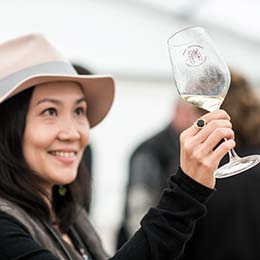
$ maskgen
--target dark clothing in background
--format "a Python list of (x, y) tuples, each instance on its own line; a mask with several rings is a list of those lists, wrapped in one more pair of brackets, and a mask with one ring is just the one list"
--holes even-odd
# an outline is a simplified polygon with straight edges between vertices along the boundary
[[(191, 239), (187, 244), (184, 256), (179, 259), (184, 260), (229, 260), (233, 259), (240, 260), (256, 260), (260, 259), (260, 248), (259, 244), (260, 226), (260, 164), (249, 170), (232, 177), (223, 179), (218, 179), (216, 186), (217, 190), (212, 198), (207, 204), (208, 213), (206, 217), (198, 221), (193, 235)], [(248, 147), (244, 145), (236, 148), (236, 150), (240, 156), (244, 156), (252, 154), (260, 154), (260, 147)]]
[(177, 171), (179, 164), (179, 137), (174, 128), (170, 124), (160, 132), (139, 145), (130, 158), (129, 169), (129, 178), (127, 186), (126, 197), (125, 212), (123, 218), (123, 222), (118, 234), (117, 243), (117, 248), (120, 248), (129, 238), (134, 231), (138, 229), (138, 223), (147, 210), (157, 204), (163, 190), (166, 186), (168, 177)]
[[(133, 238), (126, 243), (110, 260), (173, 260), (178, 258), (181, 254), (187, 241), (191, 237), (195, 224), (198, 219), (206, 214), (206, 207), (204, 204), (212, 193), (214, 191), (207, 188), (194, 181), (186, 175), (180, 169), (177, 174), (169, 179), (169, 187), (165, 190), (159, 203), (158, 207), (150, 209), (141, 222), (141, 227), (136, 233)], [(1, 260), (17, 259), (38, 260), (54, 260), (58, 258), (47, 249), (40, 245), (40, 241), (47, 242), (40, 239), (44, 236), (48, 236), (54, 246), (55, 240), (50, 233), (41, 228), (43, 235), (30, 233), (30, 231), (13, 216), (9, 216), (4, 213), (0, 213), (0, 252)], [(38, 228), (28, 225), (29, 229), (34, 230)], [(59, 244), (54, 251), (61, 250)], [(36, 241), (33, 236), (37, 236), (40, 240)], [(93, 259), (100, 259), (94, 257)]]
[[(179, 160), (180, 158), (179, 152), (180, 148), (179, 140), (179, 136), (173, 127), (169, 125), (164, 129), (160, 132), (143, 143), (135, 150), (130, 159), (130, 166), (129, 182), (128, 191), (135, 185), (143, 185), (150, 189), (152, 193), (151, 196), (155, 196), (154, 201), (158, 202), (160, 196), (163, 189), (166, 188), (167, 180), (170, 175), (171, 174), (176, 172), (180, 164)], [(142, 159), (147, 160), (143, 167), (138, 167), (143, 163)]]

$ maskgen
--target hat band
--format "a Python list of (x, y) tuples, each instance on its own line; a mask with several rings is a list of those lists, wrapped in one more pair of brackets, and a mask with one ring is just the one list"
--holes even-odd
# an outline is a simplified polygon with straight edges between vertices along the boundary
[(12, 90), (15, 86), (23, 81), (28, 78), (34, 76), (49, 75), (47, 76), (54, 75), (77, 75), (77, 73), (73, 67), (68, 63), (61, 61), (56, 61), (54, 62), (43, 63), (29, 67), (26, 68), (16, 72), (0, 80), (0, 97), (4, 96), (7, 93)]

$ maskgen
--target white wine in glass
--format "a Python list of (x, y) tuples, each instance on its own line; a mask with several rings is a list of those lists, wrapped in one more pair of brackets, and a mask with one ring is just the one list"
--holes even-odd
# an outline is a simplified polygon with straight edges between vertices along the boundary
[[(230, 85), (230, 72), (228, 67), (216, 48), (213, 42), (206, 31), (201, 27), (189, 27), (175, 33), (168, 40), (168, 47), (173, 73), (175, 84), (180, 95), (184, 100), (196, 106), (211, 112), (215, 110), (219, 109), (226, 95)], [(236, 153), (233, 148), (229, 152), (229, 162), (216, 170), (215, 173), (216, 178), (223, 178), (235, 175), (244, 171), (254, 166), (260, 162), (260, 155), (252, 155), (241, 158)]]

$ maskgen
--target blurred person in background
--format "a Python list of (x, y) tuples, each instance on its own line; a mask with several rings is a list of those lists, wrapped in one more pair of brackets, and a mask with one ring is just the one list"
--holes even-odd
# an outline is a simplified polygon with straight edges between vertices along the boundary
[[(258, 200), (260, 197), (260, 166), (258, 165), (245, 172), (231, 178), (217, 179), (216, 186), (217, 191), (212, 199), (207, 204), (208, 209), (207, 216), (198, 222), (194, 232), (193, 236), (187, 245), (184, 256), (179, 259), (184, 260), (199, 260), (208, 259), (213, 260), (234, 259), (238, 260), (253, 259), (260, 259), (259, 235), (260, 233), (260, 204)], [(236, 151), (239, 155), (244, 156), (252, 154), (260, 154), (260, 104), (259, 97), (247, 79), (240, 73), (232, 71), (231, 86), (223, 103), (222, 108), (226, 110), (231, 117), (231, 122), (235, 133), (236, 147)], [(226, 156), (221, 163), (222, 164), (228, 161), (228, 156)]]
[(185, 129), (191, 126), (194, 122), (203, 112), (199, 110), (192, 105), (178, 98), (176, 106), (174, 105), (171, 122), (159, 132), (153, 136), (143, 141), (135, 150), (131, 156), (129, 163), (129, 172), (125, 204), (124, 208), (125, 208), (122, 224), (119, 230), (117, 240), (117, 248), (119, 248), (134, 234), (139, 227), (139, 222), (149, 208), (155, 206), (159, 201), (161, 193), (167, 186), (167, 180), (170, 175), (177, 171), (180, 161), (180, 151), (179, 134)]
[[(225, 111), (219, 110), (206, 114), (196, 123), (182, 132), (180, 139), (181, 148), (180, 165), (176, 174), (171, 176), (157, 206), (150, 209), (141, 221), (141, 226), (135, 234), (113, 257), (109, 257), (104, 251), (100, 240), (90, 222), (83, 203), (82, 181), (86, 176), (82, 170), (82, 155), (89, 141), (90, 129), (102, 121), (110, 110), (114, 96), (114, 79), (110, 76), (98, 76), (78, 75), (71, 64), (40, 34), (29, 34), (0, 44), (0, 112), (1, 116), (0, 135), (0, 259), (55, 260), (59, 259), (74, 260), (86, 259), (101, 260), (142, 260), (176, 260), (182, 253), (187, 242), (190, 238), (197, 220), (206, 214), (206, 202), (214, 191), (215, 181), (214, 172), (223, 157), (235, 144), (229, 116)], [(223, 138), (228, 139), (214, 149)]]

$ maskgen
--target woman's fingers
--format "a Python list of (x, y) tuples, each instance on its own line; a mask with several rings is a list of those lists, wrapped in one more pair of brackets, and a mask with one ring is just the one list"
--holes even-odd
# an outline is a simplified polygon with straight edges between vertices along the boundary
[[(200, 130), (197, 130), (195, 126), (193, 126), (188, 129), (181, 134), (180, 139), (181, 142), (185, 148), (185, 151), (191, 154), (197, 153), (201, 153), (205, 155), (213, 150), (218, 143), (224, 138), (231, 139), (229, 138), (234, 138), (234, 134), (231, 128), (232, 126), (230, 121), (230, 117), (222, 110), (215, 113), (209, 113), (203, 116), (203, 118), (207, 118), (210, 122)], [(196, 134), (193, 133), (196, 132)]]
[[(219, 120), (223, 119), (224, 120), (229, 120), (230, 122), (230, 116), (223, 110), (216, 110), (216, 111), (209, 113), (206, 114), (202, 116), (202, 120), (203, 118), (207, 123), (208, 124), (213, 120)], [(185, 132), (187, 132), (187, 135), (195, 135), (202, 130), (198, 130), (193, 124), (192, 126), (184, 131)]]
[[(218, 136), (222, 137), (223, 135), (227, 135), (226, 139), (227, 138), (229, 138), (229, 134), (228, 132), (224, 132), (226, 128), (227, 129), (231, 129), (232, 125), (230, 121), (221, 119), (217, 120), (213, 120), (209, 122), (206, 126), (195, 135), (193, 140), (195, 145), (202, 143), (204, 143), (213, 133), (214, 135), (211, 139), (214, 137), (217, 139)], [(232, 132), (231, 134), (231, 139), (232, 137)], [(215, 146), (211, 147), (214, 148), (214, 147)], [(210, 147), (209, 147), (210, 149), (212, 148)]]
[[(219, 110), (214, 112), (208, 113), (201, 117), (208, 123), (200, 130), (195, 126), (190, 127), (182, 133), (180, 137), (181, 147), (181, 167), (185, 173), (204, 185), (210, 187), (214, 187), (215, 181), (214, 172), (217, 168), (220, 161), (223, 157), (235, 144), (234, 139), (234, 133), (231, 128), (230, 117), (224, 110)], [(220, 143), (224, 138), (229, 141)]]
[(212, 162), (220, 162), (220, 161), (229, 150), (235, 147), (235, 141), (234, 139), (230, 139), (221, 143), (214, 151), (210, 156), (212, 158), (210, 158)]
[[(225, 128), (224, 124), (225, 126), (224, 122), (220, 127), (213, 129), (212, 132), (207, 135), (207, 138), (203, 139), (202, 143), (201, 141), (200, 149), (199, 149), (201, 153), (206, 156), (209, 153), (213, 152), (218, 144), (225, 139), (234, 139), (234, 133), (232, 129), (227, 125)], [(203, 135), (202, 139), (204, 137)]]

